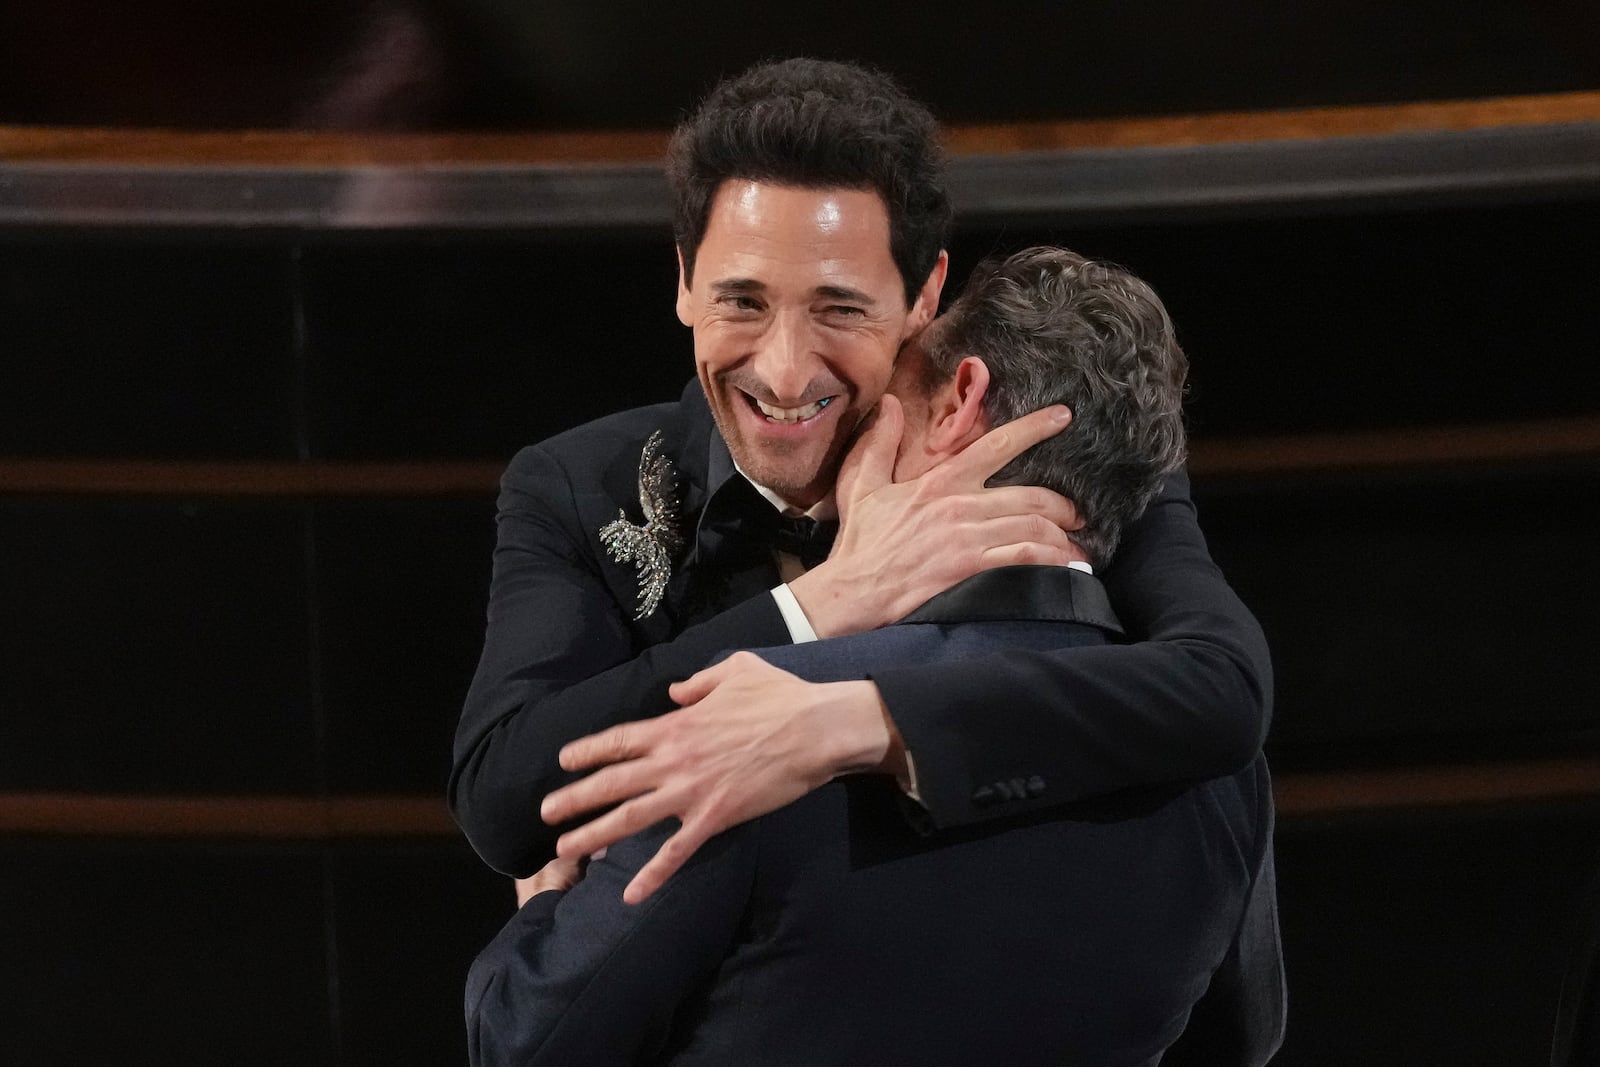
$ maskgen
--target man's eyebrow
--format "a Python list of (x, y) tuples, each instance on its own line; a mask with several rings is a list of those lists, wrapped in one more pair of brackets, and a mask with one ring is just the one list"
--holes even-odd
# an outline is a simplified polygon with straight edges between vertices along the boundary
[(756, 279), (746, 278), (731, 278), (712, 281), (710, 288), (719, 294), (730, 293), (752, 293), (761, 292), (766, 289), (765, 284)]
[(874, 305), (877, 301), (865, 292), (848, 287), (826, 285), (818, 287), (815, 291), (817, 295), (821, 297), (869, 306)]

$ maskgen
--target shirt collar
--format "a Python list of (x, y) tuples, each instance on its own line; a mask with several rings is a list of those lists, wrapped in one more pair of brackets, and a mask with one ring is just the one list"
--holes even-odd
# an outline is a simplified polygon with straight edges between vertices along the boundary
[(810, 509), (801, 510), (783, 500), (775, 491), (755, 481), (733, 460), (734, 470), (749, 483), (766, 500), (781, 514), (790, 517), (804, 517), (819, 521), (835, 519), (838, 515), (835, 494), (832, 489)]

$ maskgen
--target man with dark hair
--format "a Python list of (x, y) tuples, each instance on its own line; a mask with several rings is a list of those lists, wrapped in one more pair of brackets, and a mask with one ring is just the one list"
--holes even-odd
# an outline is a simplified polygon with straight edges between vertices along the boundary
[[(749, 1064), (972, 1063), (1016, 1055), (1030, 1063), (1154, 1064), (1177, 1038), (1252, 914), (1271, 955), (1256, 963), (1267, 995), (1281, 988), (1270, 872), (1271, 796), (1260, 756), (1243, 772), (1193, 785), (1142, 788), (1108, 798), (1032, 810), (975, 832), (917, 833), (901, 819), (895, 790), (868, 778), (835, 783), (714, 839), (648, 903), (629, 908), (620, 892), (672, 828), (667, 823), (615, 844), (572, 889), (535, 893), (475, 964), (467, 988), (469, 1047), (474, 1064), (607, 1063)], [(1038, 248), (980, 268), (958, 302), (906, 347), (890, 387), (907, 412), (895, 476), (910, 480), (964, 452), (991, 429), (1047, 404), (1066, 403), (1076, 413), (1072, 426), (1017, 458), (1012, 475), (1071, 491), (1086, 503), (1079, 535), (1105, 555), (1184, 458), (1181, 400), (1187, 365), (1159, 299), (1132, 275), (1063, 250)], [(740, 654), (820, 683), (864, 677), (875, 669), (937, 663), (974, 668), (995, 652), (1082, 654), (1121, 632), (1102, 588), (1084, 569), (1022, 566), (977, 573), (885, 630)], [(1281, 1010), (1243, 1044), (1202, 1062), (1262, 1063), (1281, 1039)], [(993, 782), (992, 792), (1041, 793), (1030, 779)], [(839, 488), (847, 519), (856, 492), (848, 473)]]
[(668, 150), (667, 175), (675, 194), (673, 223), (686, 283), (692, 283), (697, 251), (706, 231), (712, 204), (724, 182), (739, 180), (810, 189), (848, 188), (876, 191), (888, 211), (890, 254), (905, 283), (905, 304), (910, 307), (946, 248), (952, 214), (943, 184), (938, 125), (928, 110), (907, 96), (887, 75), (850, 65), (800, 59), (754, 67), (739, 78), (721, 83), (674, 133)]
[[(934, 317), (945, 275), (948, 216), (931, 119), (887, 78), (846, 64), (795, 61), (761, 66), (718, 89), (676, 135), (672, 167), (680, 242), (679, 318), (693, 329), (697, 379), (678, 402), (621, 413), (523, 450), (504, 476), (485, 648), (458, 729), (450, 793), (453, 810), (475, 848), (494, 868), (523, 877), (552, 856), (582, 856), (672, 816), (682, 825), (628, 888), (629, 901), (642, 900), (713, 834), (784, 805), (844, 773), (898, 782), (910, 821), (926, 829), (975, 825), (1126, 788), (1233, 774), (1258, 754), (1270, 704), (1270, 665), (1259, 629), (1208, 558), (1181, 472), (1173, 475), (1102, 575), (1133, 644), (1053, 651), (996, 651), (973, 663), (888, 667), (856, 680), (813, 684), (747, 656), (702, 671), (718, 651), (865, 632), (901, 619), (938, 593), (980, 572), (1013, 564), (1064, 564), (1085, 555), (1066, 534), (1080, 524), (1070, 502), (1038, 486), (985, 486), (996, 470), (1067, 423), (1065, 408), (1045, 408), (996, 429), (920, 478), (892, 484), (887, 474), (901, 422), (898, 404), (885, 400), (832, 550), (787, 525), (788, 512), (829, 521), (839, 466), (864, 417), (879, 406), (900, 347)], [(613, 810), (556, 838), (553, 827), (610, 804)]]

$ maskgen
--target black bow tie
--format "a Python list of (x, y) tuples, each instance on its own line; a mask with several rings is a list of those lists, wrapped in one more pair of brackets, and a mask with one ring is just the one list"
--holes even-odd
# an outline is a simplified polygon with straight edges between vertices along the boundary
[(809, 568), (823, 561), (829, 554), (838, 526), (836, 520), (816, 521), (808, 518), (784, 516), (743, 477), (735, 475), (714, 493), (699, 524), (699, 554), (702, 561), (716, 558), (722, 565), (743, 566), (738, 561), (748, 552), (754, 552), (764, 560), (773, 549), (797, 557)]
[(805, 517), (791, 517), (775, 514), (775, 525), (771, 532), (771, 543), (776, 550), (799, 558), (804, 566), (809, 569), (826, 560), (832, 548), (838, 528), (837, 520), (818, 521)]

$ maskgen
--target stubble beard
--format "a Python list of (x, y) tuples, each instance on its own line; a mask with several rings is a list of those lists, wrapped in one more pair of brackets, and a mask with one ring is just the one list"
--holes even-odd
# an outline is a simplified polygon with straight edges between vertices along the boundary
[[(715, 420), (738, 466), (751, 480), (788, 500), (819, 500), (832, 492), (845, 457), (862, 432), (866, 413), (852, 414), (847, 429), (842, 419), (837, 433), (829, 442), (816, 465), (797, 471), (793, 462), (783, 462), (802, 449), (795, 442), (775, 441), (760, 449), (750, 446), (742, 435), (737, 412), (714, 409)], [(742, 395), (727, 399), (730, 393), (724, 392), (724, 404), (744, 403)]]

